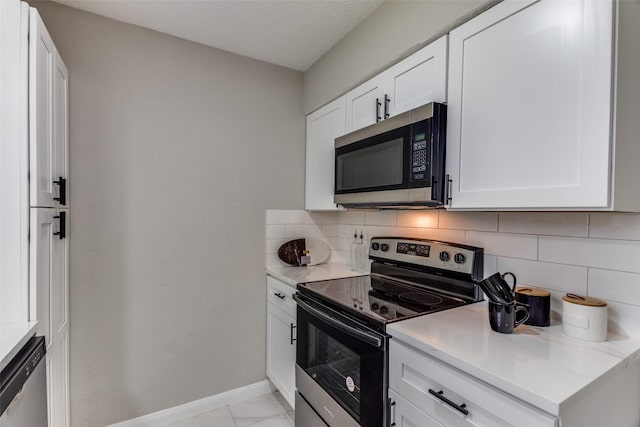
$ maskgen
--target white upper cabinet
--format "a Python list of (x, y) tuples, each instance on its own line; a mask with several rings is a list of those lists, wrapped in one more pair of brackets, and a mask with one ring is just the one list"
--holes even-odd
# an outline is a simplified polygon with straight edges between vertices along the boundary
[(614, 4), (610, 1), (556, 1), (552, 0), (526, 1), (506, 0), (450, 32), (449, 46), (447, 171), (450, 176), (449, 208), (480, 209), (614, 209), (611, 190), (612, 146), (612, 91), (615, 67), (612, 63), (614, 40)]
[(37, 11), (31, 7), (30, 13), (29, 60), (29, 70), (30, 162), (30, 205), (36, 207), (64, 207), (69, 205), (67, 196), (68, 162), (68, 72), (49, 35)]
[(446, 102), (447, 56), (447, 36), (444, 36), (425, 47), (366, 82), (350, 91), (346, 95), (346, 133), (351, 132), (411, 109), (430, 102)]
[(386, 77), (386, 90), (389, 115), (393, 116), (431, 102), (437, 102), (442, 103), (446, 102), (447, 56), (447, 36), (444, 36), (418, 51), (409, 57), (388, 69), (385, 73)]
[(334, 159), (335, 153), (334, 142), (335, 138), (345, 133), (345, 97), (343, 96), (307, 116), (306, 137), (306, 170), (305, 193), (305, 209), (310, 210), (338, 210), (337, 205), (333, 202), (334, 192)]
[(348, 133), (372, 124), (384, 119), (385, 85), (384, 73), (373, 78), (352, 90), (346, 94), (346, 133)]

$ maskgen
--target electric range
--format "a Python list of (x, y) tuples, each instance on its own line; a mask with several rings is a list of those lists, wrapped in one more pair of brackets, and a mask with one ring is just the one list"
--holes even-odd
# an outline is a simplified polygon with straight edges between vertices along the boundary
[(389, 323), (456, 307), (482, 300), (482, 293), (478, 283), (483, 277), (483, 250), (477, 247), (433, 240), (392, 237), (376, 237), (371, 239), (368, 258), (372, 260), (371, 275), (298, 284), (298, 292), (293, 296), (297, 303), (296, 394), (296, 425), (314, 425), (320, 421), (332, 427), (381, 427), (387, 425), (389, 410), (387, 405), (388, 361), (388, 338), (385, 327)]

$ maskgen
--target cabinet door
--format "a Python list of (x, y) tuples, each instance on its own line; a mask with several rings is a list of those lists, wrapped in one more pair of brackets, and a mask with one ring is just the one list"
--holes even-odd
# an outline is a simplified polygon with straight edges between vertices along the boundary
[(389, 100), (389, 111), (391, 116), (410, 110), (430, 102), (437, 102), (442, 103), (446, 102), (447, 54), (447, 36), (444, 36), (423, 48), (404, 60), (393, 66), (385, 72), (386, 80), (386, 90)]
[(67, 125), (68, 73), (37, 11), (30, 8), (29, 65), (30, 181), (30, 195), (31, 207), (46, 207), (67, 206), (60, 199), (63, 183), (60, 178), (68, 179), (67, 152), (68, 138)]
[(305, 193), (305, 209), (310, 210), (334, 210), (338, 209), (333, 200), (334, 194), (334, 182), (335, 156), (334, 139), (345, 134), (345, 97), (343, 96), (307, 116), (306, 139), (306, 170)]
[(391, 400), (391, 425), (398, 427), (442, 427), (443, 425), (430, 416), (419, 409), (407, 401), (394, 391), (389, 389), (388, 393)]
[(267, 303), (267, 376), (279, 390), (291, 406), (294, 407), (295, 377), (295, 355), (296, 319), (275, 306), (271, 303)]
[(511, 1), (507, 0), (450, 32), (449, 40), (448, 125), (447, 169), (451, 177), (451, 208), (561, 208), (595, 208), (609, 206), (612, 28), (612, 1)]
[(69, 427), (69, 398), (68, 347), (69, 322), (68, 239), (66, 235), (62, 236), (58, 233), (68, 230), (68, 211), (48, 208), (31, 208), (30, 265), (30, 295), (31, 299), (30, 320), (39, 320), (37, 335), (45, 336), (47, 347), (47, 370), (49, 423), (50, 427)]
[(65, 333), (60, 339), (51, 346), (47, 353), (46, 359), (47, 363), (47, 386), (49, 427), (70, 427), (69, 383), (69, 374), (68, 370), (69, 362), (69, 346), (68, 333)]
[(384, 113), (385, 77), (384, 73), (369, 80), (346, 94), (346, 134), (375, 123), (385, 118)]

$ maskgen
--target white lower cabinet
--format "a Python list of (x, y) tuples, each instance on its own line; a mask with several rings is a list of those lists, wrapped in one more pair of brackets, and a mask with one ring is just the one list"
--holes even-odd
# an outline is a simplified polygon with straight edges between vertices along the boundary
[(54, 345), (50, 346), (46, 356), (47, 366), (47, 386), (49, 414), (49, 426), (70, 426), (69, 385), (68, 367), (69, 359), (69, 341), (67, 332)]
[(296, 289), (270, 276), (267, 276), (267, 287), (268, 291), (267, 302), (267, 376), (278, 389), (290, 405), (294, 408), (295, 402), (295, 370), (296, 348), (296, 307), (292, 297)]
[(443, 425), (417, 407), (410, 403), (408, 401), (392, 390), (389, 390), (389, 397), (391, 400), (391, 418), (390, 425), (394, 427), (442, 427)]
[(68, 266), (69, 242), (67, 235), (69, 216), (68, 210), (44, 208), (31, 208), (30, 252), (30, 319), (39, 321), (37, 334), (45, 337), (47, 349), (47, 376), (49, 427), (66, 427), (70, 426), (69, 407), (69, 288)]
[[(403, 426), (437, 426), (442, 425), (450, 427), (470, 426), (504, 427), (508, 426), (555, 427), (559, 424), (556, 417), (527, 405), (499, 390), (485, 384), (468, 375), (453, 369), (425, 354), (392, 339), (390, 343), (389, 376), (390, 395), (393, 402), (391, 415), (396, 421), (401, 420)], [(402, 399), (393, 399), (399, 395)]]

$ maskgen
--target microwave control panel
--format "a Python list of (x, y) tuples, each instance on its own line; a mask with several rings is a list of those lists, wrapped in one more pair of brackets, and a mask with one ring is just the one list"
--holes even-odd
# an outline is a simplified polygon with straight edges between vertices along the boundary
[(428, 184), (431, 174), (431, 167), (430, 163), (431, 155), (431, 144), (427, 137), (429, 133), (428, 130), (429, 125), (428, 120), (412, 125), (411, 140), (411, 154), (412, 158), (411, 167), (411, 181), (415, 183)]

